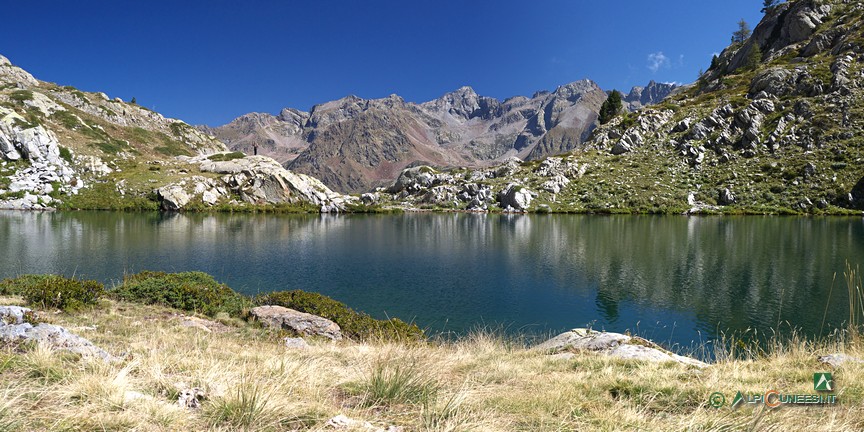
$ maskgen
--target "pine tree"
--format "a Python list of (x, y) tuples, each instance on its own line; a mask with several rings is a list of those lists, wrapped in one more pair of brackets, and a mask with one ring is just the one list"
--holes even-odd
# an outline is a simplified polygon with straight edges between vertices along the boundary
[(709, 70), (713, 70), (717, 68), (719, 60), (718, 56), (716, 54), (712, 56), (711, 63), (709, 69)]
[(738, 30), (733, 33), (731, 42), (734, 44), (741, 44), (751, 35), (751, 31), (749, 26), (747, 22), (742, 18), (738, 23)]
[(757, 43), (753, 43), (751, 48), (749, 52), (746, 57), (743, 67), (749, 70), (757, 69), (762, 60), (762, 52)]
[(130, 103), (133, 104), (137, 104), (137, 101), (135, 97), (133, 96), (131, 99)]
[(778, 4), (778, 0), (763, 0), (763, 7), (761, 10), (762, 13), (765, 13), (768, 9), (777, 4)]
[(607, 123), (619, 113), (622, 107), (621, 94), (617, 90), (613, 90), (602, 105), (600, 111), (599, 120), (601, 124)]

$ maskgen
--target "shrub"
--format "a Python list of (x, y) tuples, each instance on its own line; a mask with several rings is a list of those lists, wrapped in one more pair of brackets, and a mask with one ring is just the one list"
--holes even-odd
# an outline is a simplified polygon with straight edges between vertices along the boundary
[(23, 297), (29, 305), (44, 308), (54, 308), (66, 311), (78, 309), (87, 306), (95, 305), (104, 292), (104, 286), (99, 282), (92, 280), (81, 280), (74, 278), (67, 278), (57, 275), (24, 275), (0, 282), (0, 294), (19, 295)]
[(73, 159), (71, 151), (67, 148), (67, 147), (59, 146), (59, 156), (64, 160), (69, 163), (73, 163)]
[(192, 272), (172, 273), (146, 271), (133, 275), (125, 276), (123, 284), (110, 291), (113, 297), (127, 301), (161, 305), (183, 310), (202, 313), (209, 316), (213, 316), (220, 312), (225, 312), (233, 316), (239, 316), (244, 309), (250, 304), (248, 299), (225, 285), (219, 283), (211, 276), (202, 272)]
[(424, 339), (424, 332), (414, 324), (407, 323), (397, 318), (392, 318), (388, 320), (377, 320), (364, 313), (355, 311), (340, 302), (321, 294), (296, 290), (292, 291), (283, 291), (260, 295), (255, 299), (255, 303), (261, 305), (277, 305), (320, 316), (333, 321), (339, 325), (344, 335), (348, 337), (357, 339), (380, 338), (385, 340), (408, 341), (414, 341)]
[(10, 295), (23, 296), (26, 291), (36, 286), (45, 282), (52, 275), (45, 275), (25, 274), (14, 278), (10, 278), (0, 281), (0, 295)]

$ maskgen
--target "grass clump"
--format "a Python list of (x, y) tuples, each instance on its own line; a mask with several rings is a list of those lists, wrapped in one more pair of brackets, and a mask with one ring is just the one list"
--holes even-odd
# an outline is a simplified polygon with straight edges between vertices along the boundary
[(117, 191), (116, 184), (112, 182), (106, 182), (102, 183), (93, 183), (88, 187), (81, 189), (78, 194), (72, 195), (64, 196), (62, 202), (57, 208), (63, 210), (76, 210), (80, 209), (95, 210), (143, 211), (157, 211), (159, 208), (159, 204), (154, 194), (143, 196), (129, 193), (122, 195)]
[(9, 93), (9, 98), (17, 102), (22, 103), (33, 99), (33, 92), (29, 90), (17, 90)]
[(216, 161), (229, 161), (237, 159), (241, 159), (246, 156), (241, 152), (231, 152), (229, 153), (217, 153), (209, 156), (207, 160)]
[(60, 309), (66, 311), (73, 311), (89, 306), (95, 305), (104, 293), (104, 286), (97, 281), (63, 277), (58, 275), (23, 275), (15, 278), (3, 280), (0, 284), (0, 294), (7, 295), (17, 295), (23, 297), (28, 305), (43, 308)]
[(438, 386), (431, 374), (423, 371), (416, 361), (407, 361), (400, 359), (383, 358), (373, 364), (371, 372), (367, 378), (360, 384), (359, 388), (363, 393), (363, 399), (360, 405), (366, 407), (402, 404), (418, 404), (427, 405), (434, 400), (438, 390)]
[(377, 320), (364, 313), (355, 311), (342, 303), (324, 295), (300, 290), (273, 292), (255, 298), (255, 303), (261, 305), (277, 305), (320, 316), (333, 321), (340, 327), (344, 335), (351, 338), (363, 340), (370, 339), (379, 339), (389, 341), (417, 341), (425, 338), (424, 331), (412, 323), (407, 323), (397, 318), (393, 318), (386, 320)]
[(218, 282), (211, 276), (202, 272), (190, 272), (172, 273), (145, 271), (140, 273), (124, 277), (123, 283), (111, 291), (112, 296), (122, 300), (154, 305), (161, 305), (183, 310), (197, 312), (210, 316), (214, 316), (221, 311), (233, 316), (239, 316), (243, 310), (249, 306), (249, 300), (225, 285)]
[(50, 118), (64, 126), (66, 128), (72, 130), (76, 129), (82, 126), (82, 125), (77, 116), (68, 111), (56, 111), (50, 115)]

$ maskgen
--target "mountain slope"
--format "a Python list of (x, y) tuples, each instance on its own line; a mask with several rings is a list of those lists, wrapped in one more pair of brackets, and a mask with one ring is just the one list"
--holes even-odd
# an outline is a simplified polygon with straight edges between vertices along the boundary
[(515, 210), (621, 212), (847, 213), (864, 208), (864, 95), (861, 60), (864, 56), (864, 6), (857, 2), (798, 0), (770, 7), (750, 38), (725, 49), (699, 81), (680, 90), (657, 105), (621, 115), (595, 130), (580, 150), (562, 158), (548, 158), (539, 162), (511, 163), (485, 170), (458, 170), (444, 173), (405, 171), (390, 191), (367, 199), (396, 202), (400, 205), (476, 209), (511, 208)]
[[(367, 100), (352, 96), (314, 106), (309, 113), (287, 109), (278, 115), (250, 113), (218, 128), (201, 128), (223, 140), (233, 149), (251, 153), (256, 144), (260, 152), (280, 160), (293, 170), (315, 176), (339, 191), (362, 192), (394, 180), (402, 168), (419, 164), (439, 166), (487, 166), (514, 156), (526, 159), (533, 159), (577, 149), (590, 133), (606, 95), (594, 82), (584, 80), (561, 86), (553, 92), (538, 92), (530, 98), (518, 96), (503, 101), (478, 95), (471, 87), (463, 87), (434, 100), (420, 104), (408, 103), (394, 95), (384, 99)], [(640, 86), (631, 91), (635, 98), (630, 106), (653, 103), (673, 90), (675, 86), (651, 82), (644, 92)]]
[(40, 81), (0, 55), (0, 208), (26, 209), (65, 208), (154, 209), (161, 207), (176, 210), (190, 205), (205, 208), (218, 205), (240, 207), (250, 204), (313, 206), (328, 211), (342, 208), (345, 200), (314, 179), (286, 171), (277, 162), (267, 159), (245, 159), (242, 154), (229, 154), (222, 142), (179, 120), (170, 119), (143, 107), (117, 99), (111, 99), (103, 93), (86, 93), (73, 88)]

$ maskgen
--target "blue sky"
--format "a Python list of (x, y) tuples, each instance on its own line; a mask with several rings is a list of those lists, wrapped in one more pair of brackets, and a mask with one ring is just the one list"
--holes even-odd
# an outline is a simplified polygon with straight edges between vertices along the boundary
[(409, 101), (424, 102), (467, 84), (480, 94), (500, 98), (526, 94), (585, 78), (595, 80), (603, 89), (625, 89), (651, 81), (694, 82), (699, 69), (709, 66), (711, 54), (725, 48), (738, 20), (744, 17), (754, 28), (761, 17), (761, 1), (576, 1), (554, 0), (521, 1), (379, 0), (349, 1), (192, 1), (31, 0), (2, 2), (4, 20), (0, 30), (0, 53), (38, 78), (128, 100), (134, 96), (140, 104), (194, 124), (219, 125), (247, 112), (278, 112), (283, 106), (308, 110), (312, 105), (352, 94), (365, 98), (379, 98), (395, 92)]

